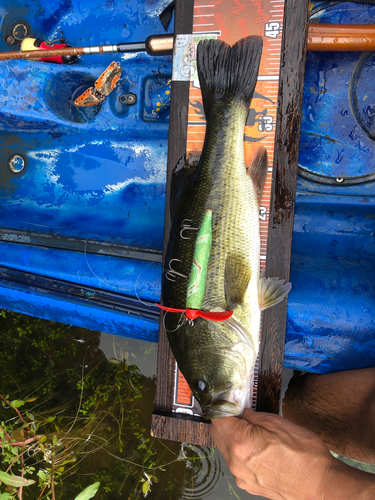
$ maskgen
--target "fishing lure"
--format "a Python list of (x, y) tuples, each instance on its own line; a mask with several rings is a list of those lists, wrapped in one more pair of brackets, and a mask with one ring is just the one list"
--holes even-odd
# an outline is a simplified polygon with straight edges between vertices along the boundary
[(194, 250), (193, 262), (187, 289), (186, 309), (181, 309), (173, 308), (156, 304), (160, 308), (168, 312), (175, 312), (184, 313), (188, 319), (193, 320), (199, 317), (214, 321), (224, 321), (228, 319), (233, 315), (233, 311), (222, 311), (218, 312), (202, 311), (200, 309), (202, 305), (204, 297), (206, 283), (207, 271), (212, 243), (212, 210), (206, 210), (203, 220), (196, 239)]
[(74, 101), (74, 105), (81, 107), (94, 106), (102, 103), (107, 96), (112, 92), (118, 83), (122, 73), (122, 69), (119, 63), (115, 62), (112, 62), (94, 83), (94, 86), (87, 89), (78, 97)]
[[(29, 60), (48, 62), (60, 64), (72, 64), (78, 59), (78, 55), (57, 55), (45, 57), (38, 57), (38, 50), (59, 49), (72, 48), (72, 46), (65, 43), (64, 38), (57, 42), (52, 42), (28, 37), (23, 40), (20, 48), (21, 52), (35, 50), (35, 58), (29, 58)], [(58, 50), (55, 51), (58, 53)]]

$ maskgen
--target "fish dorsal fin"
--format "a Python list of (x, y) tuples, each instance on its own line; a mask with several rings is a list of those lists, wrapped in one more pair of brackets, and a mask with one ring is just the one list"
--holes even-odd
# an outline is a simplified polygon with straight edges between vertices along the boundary
[(171, 185), (170, 202), (170, 213), (172, 218), (178, 202), (178, 201), (182, 193), (187, 186), (191, 181), (194, 175), (197, 171), (198, 167), (191, 167), (188, 165), (186, 165), (186, 157), (185, 155), (180, 158), (175, 167), (172, 173)]
[(258, 202), (260, 204), (261, 199), (267, 175), (268, 167), (268, 163), (267, 150), (262, 146), (260, 146), (257, 151), (248, 168), (247, 169), (247, 173), (252, 180), (257, 194)]
[(227, 305), (229, 310), (233, 310), (238, 305), (243, 305), (245, 295), (248, 288), (251, 277), (251, 270), (246, 258), (244, 256), (231, 254), (227, 256), (225, 264), (224, 277), (224, 288)]
[(291, 283), (285, 283), (285, 280), (280, 280), (277, 278), (262, 278), (259, 280), (258, 293), (259, 308), (262, 311), (279, 303), (286, 297), (292, 287)]

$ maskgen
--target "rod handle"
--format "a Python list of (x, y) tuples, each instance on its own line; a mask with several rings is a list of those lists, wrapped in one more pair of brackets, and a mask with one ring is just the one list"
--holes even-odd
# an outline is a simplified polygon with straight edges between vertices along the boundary
[(173, 34), (162, 34), (160, 35), (153, 35), (148, 37), (145, 42), (145, 46), (146, 52), (150, 55), (154, 56), (173, 55)]

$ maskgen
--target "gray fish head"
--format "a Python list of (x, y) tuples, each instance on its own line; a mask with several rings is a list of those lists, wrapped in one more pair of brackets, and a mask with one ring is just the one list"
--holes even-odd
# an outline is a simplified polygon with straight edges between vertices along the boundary
[(252, 401), (254, 370), (256, 358), (256, 351), (250, 336), (240, 324), (232, 319), (221, 322), (214, 322), (201, 318), (197, 318), (193, 325), (186, 323), (179, 331), (173, 342), (173, 350), (181, 371), (186, 379), (195, 397), (201, 406), (205, 418), (210, 419), (228, 416), (241, 416), (245, 407), (251, 407)]

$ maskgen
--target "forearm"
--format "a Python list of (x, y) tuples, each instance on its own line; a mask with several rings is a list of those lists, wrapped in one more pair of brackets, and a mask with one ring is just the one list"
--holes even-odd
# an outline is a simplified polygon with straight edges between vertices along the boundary
[(239, 487), (252, 494), (275, 500), (373, 500), (375, 496), (375, 475), (358, 470), (334, 458), (323, 441), (312, 432), (274, 415), (245, 410), (241, 419), (229, 417), (213, 421), (210, 427), (211, 434), (216, 444), (222, 453)]
[(329, 471), (325, 473), (320, 484), (321, 493), (317, 500), (373, 500), (375, 497), (375, 475), (356, 469), (336, 459)]

